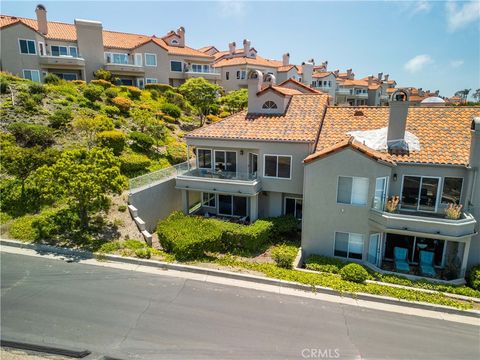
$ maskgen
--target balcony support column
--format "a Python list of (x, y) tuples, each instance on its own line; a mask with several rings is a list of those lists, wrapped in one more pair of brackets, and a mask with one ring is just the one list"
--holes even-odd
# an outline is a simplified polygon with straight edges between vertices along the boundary
[(184, 214), (188, 215), (189, 213), (189, 191), (187, 190), (182, 189), (181, 191), (182, 197), (182, 210)]
[(257, 220), (258, 218), (258, 194), (255, 195), (250, 197), (249, 198), (249, 203), (250, 207), (249, 211), (250, 221), (253, 222)]
[(464, 278), (465, 276), (468, 261), (469, 251), (471, 239), (469, 239), (466, 243), (465, 241), (465, 246), (464, 250), (463, 257), (461, 265), (460, 278)]

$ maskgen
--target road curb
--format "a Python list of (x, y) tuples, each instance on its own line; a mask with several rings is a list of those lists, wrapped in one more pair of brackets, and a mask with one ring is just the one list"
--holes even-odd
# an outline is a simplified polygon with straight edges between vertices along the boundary
[(24, 350), (33, 351), (41, 353), (45, 353), (70, 357), (75, 358), (84, 358), (92, 353), (88, 350), (84, 349), (66, 348), (60, 348), (55, 346), (43, 344), (32, 343), (28, 343), (5, 339), (0, 339), (0, 346), (5, 347)]
[(336, 290), (329, 288), (308, 285), (282, 280), (214, 269), (210, 269), (196, 266), (163, 262), (162, 261), (142, 259), (109, 254), (103, 254), (52, 246), (51, 245), (24, 243), (14, 240), (0, 239), (0, 245), (21, 248), (25, 248), (35, 250), (41, 252), (48, 252), (70, 256), (75, 256), (84, 259), (91, 259), (96, 257), (113, 262), (171, 270), (193, 273), (208, 276), (213, 276), (264, 284), (299, 290), (343, 297), (372, 302), (377, 302), (390, 305), (403, 306), (420, 309), (458, 315), (471, 317), (480, 319), (480, 311), (472, 310), (462, 310), (443, 305), (439, 305), (422, 302), (414, 302), (382, 296), (362, 293), (342, 293)]

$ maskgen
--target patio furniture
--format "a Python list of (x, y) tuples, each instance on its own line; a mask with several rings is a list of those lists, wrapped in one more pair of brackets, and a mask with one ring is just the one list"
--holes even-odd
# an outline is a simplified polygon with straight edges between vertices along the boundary
[(410, 267), (407, 260), (408, 252), (407, 248), (395, 247), (394, 250), (394, 260), (396, 271), (399, 271), (409, 273), (410, 271)]
[(421, 274), (425, 276), (432, 277), (436, 277), (437, 274), (435, 269), (433, 265), (434, 255), (434, 253), (430, 251), (420, 251), (419, 258), (420, 256), (420, 266), (419, 264)]

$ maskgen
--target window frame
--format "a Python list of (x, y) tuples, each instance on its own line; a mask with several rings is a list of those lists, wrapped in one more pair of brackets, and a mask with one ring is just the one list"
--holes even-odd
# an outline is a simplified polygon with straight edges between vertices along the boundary
[[(368, 202), (370, 189), (370, 178), (366, 177), (358, 176), (343, 175), (339, 175), (337, 176), (336, 195), (336, 204), (339, 205), (347, 205), (359, 207), (364, 207), (368, 206)], [(356, 204), (352, 203), (353, 191), (353, 184), (354, 178), (361, 178), (366, 179), (368, 180), (367, 191), (366, 201), (365, 204)], [(339, 181), (340, 177), (349, 178), (353, 179), (352, 180), (352, 185), (350, 197), (350, 203), (347, 203), (339, 202), (338, 199)]]
[[(217, 194), (208, 192), (202, 192), (201, 195), (201, 201), (202, 207), (213, 208), (217, 209)], [(204, 195), (213, 195), (213, 200), (214, 204), (213, 206), (209, 205), (205, 205), (207, 204), (211, 201), (211, 197), (210, 196), (206, 203), (204, 199), (204, 198)]]
[[(184, 63), (182, 61), (178, 60), (170, 60), (170, 70), (171, 72), (182, 73), (183, 71)], [(175, 63), (180, 63), (181, 70), (172, 70), (172, 64)]]
[(38, 82), (41, 83), (41, 78), (40, 71), (36, 69), (22, 69), (22, 74), (24, 79), (27, 79), (32, 81), (37, 82), (36, 80), (26, 78), (25, 75), (25, 71), (30, 71), (31, 73), (34, 72), (38, 73)]
[[(262, 110), (276, 110), (278, 109), (278, 105), (274, 101), (270, 100), (266, 100), (262, 105)], [(267, 104), (271, 106), (269, 107), (267, 107)]]
[[(346, 259), (357, 261), (365, 261), (363, 260), (365, 248), (365, 235), (360, 233), (356, 233), (343, 231), (334, 231), (333, 252), (333, 256), (337, 258)], [(361, 258), (359, 259), (350, 257), (350, 238), (351, 234), (358, 235), (362, 236), (362, 247)], [(347, 256), (345, 257), (339, 255), (335, 255), (336, 241), (336, 234), (339, 233), (348, 234), (347, 249)]]
[[(144, 53), (144, 63), (146, 67), (156, 67), (158, 66), (157, 55), (158, 54), (150, 53)], [(155, 64), (153, 65), (149, 65), (147, 61), (147, 57), (152, 55), (155, 60)]]
[[(285, 180), (291, 180), (293, 163), (293, 159), (292, 155), (272, 154), (263, 154), (263, 177), (266, 178), (276, 179)], [(288, 178), (284, 177), (278, 177), (278, 158), (281, 157), (286, 157), (290, 158), (290, 167), (289, 176)], [(276, 172), (277, 176), (269, 176), (265, 174), (266, 168), (265, 163), (266, 165), (266, 157), (268, 156), (273, 156), (277, 158), (277, 163)]]
[[(226, 164), (227, 156), (227, 152), (230, 152), (235, 153), (235, 174), (238, 174), (238, 152), (237, 150), (223, 149), (214, 149), (212, 155), (213, 155), (212, 160), (212, 171), (217, 171), (216, 168), (216, 153), (219, 152), (223, 152), (225, 155), (225, 162)], [(224, 171), (233, 173), (233, 171), (229, 171), (225, 170)]]
[[(232, 217), (238, 218), (247, 217), (249, 216), (249, 210), (248, 197), (246, 196), (239, 196), (231, 194), (217, 194), (219, 199), (220, 196), (228, 196), (230, 197), (231, 209), (231, 214), (221, 213), (220, 210), (220, 201), (218, 201), (217, 212), (218, 215)], [(245, 215), (235, 215), (234, 212), (234, 197), (246, 199), (245, 200)]]
[(38, 50), (39, 56), (46, 56), (46, 47), (45, 42), (39, 41), (38, 42)]
[[(213, 169), (214, 160), (213, 155), (213, 150), (208, 148), (196, 148), (196, 164), (198, 169), (211, 170)], [(211, 151), (210, 152), (210, 159), (211, 163), (209, 168), (204, 167), (200, 167), (199, 160), (199, 154), (198, 156), (199, 150)]]
[[(30, 39), (18, 38), (19, 53), (22, 55), (27, 55), (36, 56), (38, 53), (37, 44), (35, 40)], [(23, 53), (21, 47), (21, 42), (22, 40), (27, 42), (27, 53)], [(34, 44), (34, 48), (35, 52), (34, 53), (30, 53), (29, 51), (28, 42), (32, 42)]]
[(464, 186), (464, 177), (458, 176), (446, 176), (442, 178), (442, 183), (440, 195), (440, 205), (445, 205), (447, 206), (452, 203), (444, 202), (442, 201), (444, 192), (445, 180), (445, 179), (450, 178), (458, 179), (462, 179), (462, 185), (460, 190), (459, 199), (459, 204), (463, 203), (461, 202)]
[[(78, 58), (79, 57), (78, 52), (78, 47), (76, 46), (68, 46), (68, 52), (70, 56), (74, 58)], [(76, 55), (74, 56), (72, 55), (71, 50), (73, 47), (75, 50)]]
[[(296, 219), (301, 221), (303, 217), (303, 198), (291, 196), (285, 196), (284, 199), (284, 204), (283, 213), (286, 217), (286, 209), (287, 199), (294, 200), (295, 202), (294, 213), (293, 215)], [(298, 200), (301, 201), (302, 205), (302, 217), (300, 218), (298, 218), (296, 213), (297, 211), (297, 202)]]
[[(126, 65), (129, 65), (129, 58), (128, 54), (124, 53), (112, 52), (105, 52), (104, 55), (106, 64)], [(121, 55), (122, 57), (125, 56), (127, 60), (127, 62), (125, 63), (118, 63), (113, 61), (114, 59), (114, 55)], [(107, 61), (107, 57), (110, 56), (111, 61), (109, 62)]]
[[(399, 209), (404, 211), (415, 212), (436, 213), (438, 212), (438, 208), (441, 202), (441, 196), (443, 189), (442, 177), (434, 176), (412, 175), (408, 174), (404, 174), (402, 177), (402, 181), (400, 191), (400, 196)], [(425, 210), (419, 210), (420, 200), (420, 195), (423, 182), (423, 178), (429, 178), (438, 179), (438, 184), (436, 198), (435, 208), (433, 211)], [(419, 190), (417, 196), (417, 204), (416, 209), (410, 209), (402, 207), (403, 202), (403, 198), (404, 178), (407, 177), (415, 177), (420, 178), (420, 185)], [(462, 186), (463, 188), (463, 183)]]
[[(145, 80), (145, 84), (156, 84), (158, 83), (158, 79), (156, 78), (146, 78)], [(155, 81), (152, 81), (153, 80)]]

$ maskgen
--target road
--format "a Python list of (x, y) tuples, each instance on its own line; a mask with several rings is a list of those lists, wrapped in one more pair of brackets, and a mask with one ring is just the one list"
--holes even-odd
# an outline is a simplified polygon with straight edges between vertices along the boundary
[(458, 323), (381, 311), (322, 301), (171, 277), (6, 253), (1, 253), (1, 323), (2, 337), (22, 341), (86, 348), (94, 353), (92, 357), (106, 355), (123, 359), (329, 359), (476, 359), (480, 358), (479, 327)]

